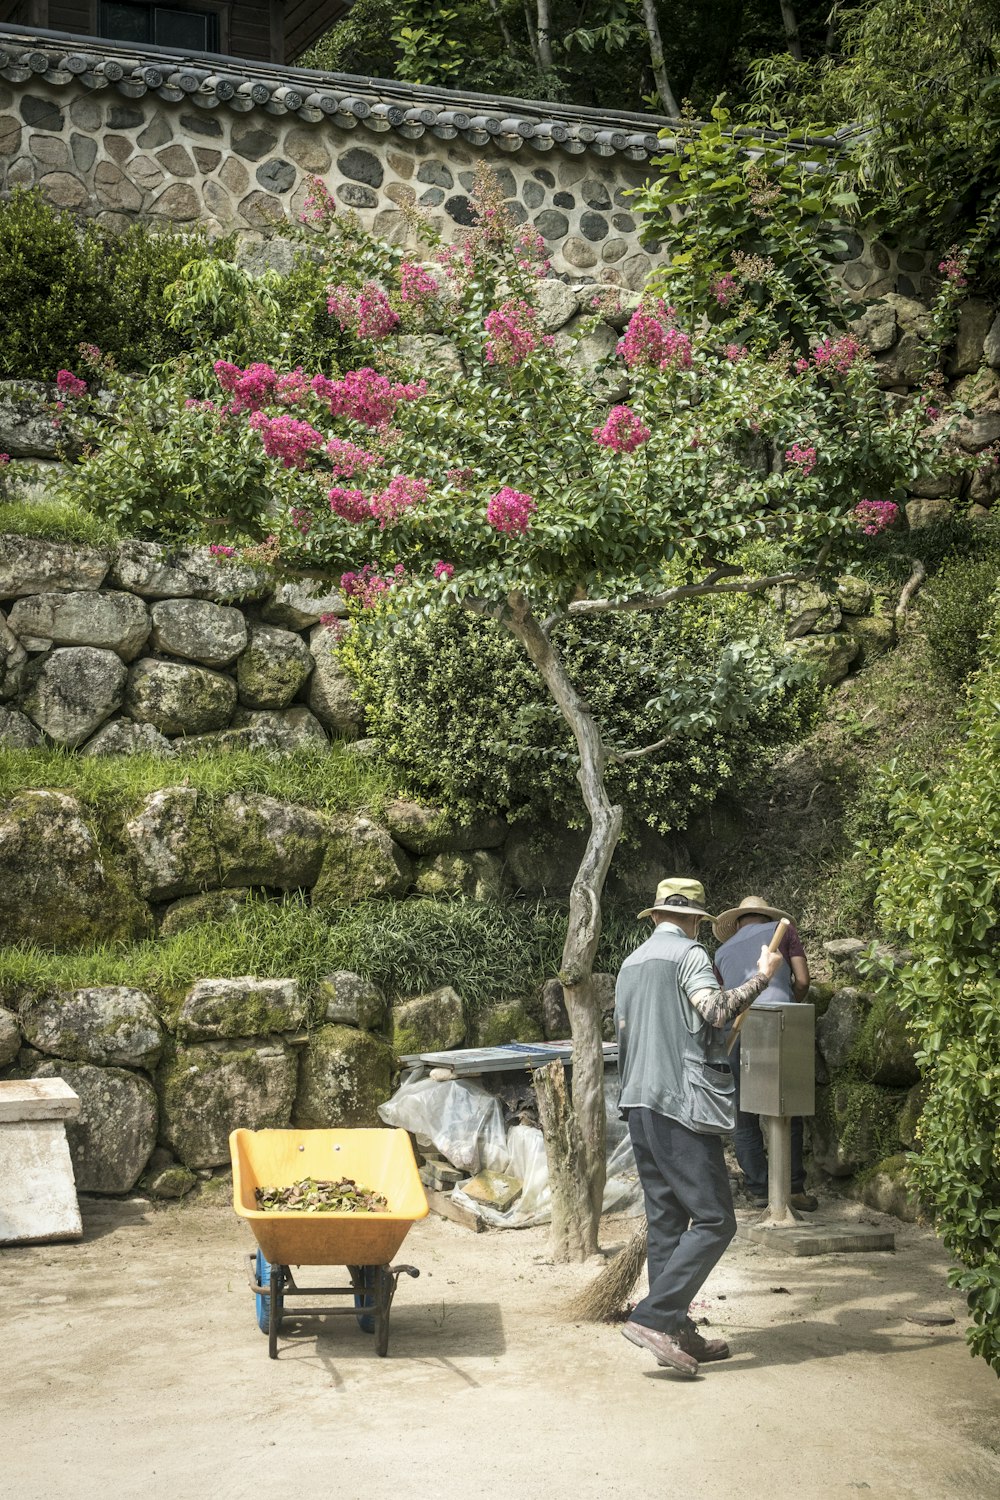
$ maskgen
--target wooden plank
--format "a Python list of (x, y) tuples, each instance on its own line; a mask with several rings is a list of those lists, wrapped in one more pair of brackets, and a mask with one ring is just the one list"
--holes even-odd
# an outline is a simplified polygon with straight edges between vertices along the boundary
[(0, 1081), (0, 1123), (47, 1120), (63, 1120), (73, 1118), (80, 1113), (81, 1105), (80, 1098), (62, 1078), (41, 1078), (36, 1079)]
[(486, 1227), (477, 1215), (463, 1205), (456, 1203), (447, 1194), (425, 1187), (425, 1193), (430, 1209), (438, 1215), (477, 1233), (483, 1232)]

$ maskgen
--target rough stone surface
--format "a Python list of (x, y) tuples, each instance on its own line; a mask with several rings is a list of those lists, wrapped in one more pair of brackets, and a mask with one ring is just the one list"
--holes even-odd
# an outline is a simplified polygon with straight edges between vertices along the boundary
[(67, 1122), (67, 1135), (78, 1191), (116, 1195), (130, 1191), (139, 1179), (156, 1142), (157, 1108), (155, 1091), (148, 1080), (132, 1071), (61, 1060), (41, 1063), (33, 1069), (33, 1076), (62, 1078), (81, 1098), (80, 1116)]
[(859, 1071), (874, 1083), (890, 1087), (910, 1087), (919, 1082), (920, 1076), (914, 1054), (914, 1044), (910, 1036), (904, 1013), (896, 1006), (881, 996), (875, 1003), (865, 1023), (857, 1047)]
[(873, 605), (873, 588), (866, 580), (848, 575), (843, 575), (837, 579), (835, 587), (835, 598), (843, 614), (866, 615)]
[(857, 652), (853, 663), (854, 667), (861, 667), (890, 650), (895, 643), (897, 634), (895, 620), (892, 615), (866, 617), (850, 617), (844, 621), (846, 634), (857, 644)]
[(294, 631), (305, 630), (317, 624), (323, 615), (347, 616), (347, 606), (344, 597), (338, 592), (317, 590), (317, 585), (311, 580), (281, 583), (261, 608), (261, 618), (267, 623)]
[(823, 949), (833, 968), (842, 970), (855, 978), (859, 972), (858, 963), (862, 955), (867, 952), (870, 945), (862, 940), (856, 938), (829, 939), (823, 942)]
[(397, 1055), (448, 1050), (460, 1047), (465, 1039), (467, 1025), (462, 999), (452, 987), (446, 986), (435, 991), (394, 1004), (392, 1012), (394, 1050)]
[(949, 519), (953, 511), (952, 501), (944, 498), (937, 499), (919, 498), (907, 502), (905, 508), (908, 525), (911, 530), (919, 530)]
[(305, 747), (326, 747), (328, 743), (326, 733), (318, 720), (305, 705), (298, 704), (283, 710), (253, 710), (237, 708), (231, 729), (220, 733), (219, 738), (235, 745), (239, 736), (247, 748), (264, 749), (277, 753), (288, 752)]
[(309, 708), (328, 731), (342, 738), (355, 739), (360, 735), (362, 718), (350, 678), (341, 666), (335, 652), (337, 637), (333, 629), (318, 624), (310, 634), (310, 651), (315, 664), (306, 699)]
[(109, 554), (101, 550), (81, 545), (3, 534), (0, 538), (0, 599), (13, 599), (52, 591), (99, 589), (108, 571)]
[(215, 809), (210, 823), (217, 854), (220, 883), (223, 887), (257, 885), (281, 889), (307, 888), (315, 883), (323, 863), (326, 825), (320, 815), (306, 808), (270, 797), (247, 794), (230, 794)]
[(985, 339), (983, 352), (985, 361), (992, 369), (1000, 368), (1000, 315), (998, 315), (991, 324)]
[[(227, 562), (221, 565), (205, 546), (171, 551), (157, 542), (127, 541), (120, 546), (111, 565), (110, 584), (147, 598), (172, 599), (191, 597), (222, 602), (232, 599), (262, 598), (269, 588), (268, 582), (243, 563)], [(79, 587), (76, 583), (49, 583), (47, 587)], [(39, 592), (38, 588), (24, 592)], [(88, 586), (99, 587), (99, 582)]]
[(0, 746), (6, 746), (12, 749), (30, 749), (42, 744), (42, 737), (39, 731), (23, 713), (16, 709), (0, 706)]
[(161, 937), (168, 937), (202, 922), (222, 923), (258, 894), (248, 887), (224, 890), (208, 891), (173, 901), (164, 913), (159, 929)]
[(129, 673), (125, 702), (126, 712), (138, 722), (152, 724), (164, 735), (195, 735), (221, 728), (230, 722), (237, 700), (236, 684), (228, 677), (199, 666), (144, 658), (134, 664)]
[(391, 898), (404, 896), (412, 885), (413, 869), (410, 858), (385, 830), (364, 817), (339, 821), (331, 828), (322, 868), (312, 893), (313, 906), (337, 907), (375, 898)]
[(140, 754), (170, 757), (177, 753), (169, 741), (150, 724), (137, 724), (127, 719), (120, 718), (105, 725), (83, 746), (81, 753), (86, 756), (114, 756)]
[(870, 305), (852, 325), (852, 331), (857, 339), (865, 345), (874, 354), (883, 353), (891, 348), (897, 337), (898, 333), (896, 310), (890, 303), (880, 301)]
[(40, 1051), (69, 1061), (152, 1070), (159, 1059), (163, 1038), (153, 999), (143, 991), (123, 986), (77, 990), (43, 996), (22, 1011), (21, 1018), (25, 1035), (29, 1043)]
[(513, 1041), (532, 1042), (546, 1040), (538, 997), (531, 999), (518, 999), (502, 1000), (486, 1007), (475, 1015), (471, 1023), (470, 1044), (477, 1046), (504, 1045)]
[(380, 1124), (376, 1109), (390, 1096), (393, 1053), (386, 1043), (366, 1032), (349, 1026), (327, 1025), (313, 1032), (301, 1059), (298, 1091), (294, 1109), (294, 1124), (300, 1128), (352, 1128), (375, 1127)]
[(14, 634), (7, 625), (4, 614), (0, 610), (0, 702), (13, 697), (18, 690), (24, 666), (27, 660), (27, 652)]
[(844, 1066), (857, 1044), (868, 1008), (867, 998), (859, 989), (845, 988), (834, 994), (824, 1015), (816, 1024), (816, 1040), (819, 1051), (830, 1070), (835, 1071)]
[(472, 851), (466, 854), (454, 853), (433, 855), (418, 859), (415, 869), (415, 889), (418, 894), (435, 897), (466, 896), (478, 901), (500, 900), (503, 888), (503, 862), (499, 857), (486, 851)]
[(243, 977), (232, 979), (206, 979), (198, 982), (187, 993), (181, 1006), (177, 1022), (177, 1035), (182, 1040), (206, 1040), (216, 1038), (250, 1038), (298, 1030), (305, 1021), (305, 1009), (296, 980)]
[(313, 658), (306, 644), (297, 634), (274, 625), (258, 624), (252, 628), (248, 645), (239, 658), (237, 665), (237, 682), (240, 700), (245, 705), (256, 708), (282, 708), (291, 703), (313, 669)]
[(195, 893), (208, 886), (218, 884), (219, 869), (217, 855), (201, 807), (203, 798), (193, 787), (171, 787), (149, 794), (137, 813), (125, 824), (124, 832), (136, 864), (141, 891), (151, 900), (161, 901)]
[(387, 825), (394, 839), (410, 853), (428, 855), (495, 848), (502, 844), (508, 833), (507, 824), (497, 817), (485, 817), (474, 823), (457, 825), (439, 809), (397, 798), (384, 809)]
[(877, 1161), (895, 1145), (895, 1119), (903, 1096), (850, 1080), (839, 1080), (827, 1086), (817, 1088), (816, 1113), (810, 1123), (810, 1132), (813, 1160), (820, 1169), (835, 1177), (850, 1176)]
[(994, 309), (987, 303), (978, 299), (967, 299), (960, 307), (955, 342), (949, 365), (949, 373), (954, 376), (970, 374), (978, 370), (983, 359), (985, 341), (990, 332), (994, 319)]
[(23, 596), (15, 601), (8, 616), (8, 626), (17, 637), (44, 637), (59, 645), (92, 646), (113, 651), (128, 662), (139, 652), (149, 633), (149, 618), (144, 604), (139, 598), (124, 592), (76, 591), (70, 590)]
[(783, 592), (783, 608), (786, 618), (786, 638), (792, 640), (812, 632), (823, 633), (837, 629), (841, 622), (841, 611), (837, 600), (814, 584), (806, 583), (786, 586)]
[(535, 304), (538, 310), (539, 323), (546, 332), (553, 332), (564, 326), (578, 312), (577, 294), (564, 282), (555, 278), (539, 280), (534, 290)]
[(21, 705), (32, 720), (55, 743), (71, 748), (81, 745), (104, 721), (122, 705), (128, 669), (114, 652), (89, 646), (71, 646), (58, 648), (25, 668), (21, 692)]
[(315, 1006), (320, 1018), (324, 1023), (342, 1026), (351, 1026), (364, 1031), (380, 1032), (385, 1028), (388, 1018), (388, 1006), (385, 997), (374, 983), (360, 975), (349, 971), (335, 971), (321, 977), (316, 986)]
[(223, 667), (231, 663), (246, 646), (248, 636), (246, 623), (240, 610), (203, 600), (182, 598), (162, 600), (152, 606), (152, 647), (154, 651), (188, 659), (210, 667)]
[(21, 1046), (21, 1032), (17, 1016), (4, 1007), (0, 1007), (0, 1068), (6, 1068), (15, 1061)]
[(407, 334), (400, 337), (397, 344), (399, 356), (413, 371), (420, 375), (456, 376), (462, 374), (462, 364), (458, 351), (447, 337), (433, 334)]
[(531, 827), (519, 825), (512, 830), (504, 850), (511, 883), (528, 894), (561, 897), (567, 895), (574, 879), (585, 847), (585, 837), (580, 831), (562, 829), (554, 824), (538, 824)]
[(789, 642), (787, 650), (805, 658), (816, 670), (818, 680), (821, 685), (830, 686), (843, 679), (858, 656), (859, 648), (858, 642), (845, 633), (811, 635)]
[(905, 1155), (896, 1155), (880, 1162), (865, 1176), (860, 1189), (860, 1195), (862, 1202), (879, 1212), (891, 1215), (905, 1222), (917, 1222), (921, 1216), (921, 1207), (918, 1196), (909, 1184), (906, 1171), (907, 1159)]
[(212, 1042), (176, 1047), (161, 1066), (156, 1080), (161, 1104), (161, 1137), (186, 1167), (196, 1170), (229, 1163), (228, 1136), (235, 1128), (285, 1128), (289, 1125), (296, 1088), (297, 1065), (294, 1052), (280, 1042), (251, 1047), (226, 1046)]

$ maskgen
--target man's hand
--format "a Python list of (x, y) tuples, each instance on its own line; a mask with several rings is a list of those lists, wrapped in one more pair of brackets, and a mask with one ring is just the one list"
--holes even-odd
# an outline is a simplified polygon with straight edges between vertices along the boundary
[(765, 944), (761, 949), (757, 965), (757, 972), (770, 980), (779, 970), (784, 960), (780, 952), (771, 952)]

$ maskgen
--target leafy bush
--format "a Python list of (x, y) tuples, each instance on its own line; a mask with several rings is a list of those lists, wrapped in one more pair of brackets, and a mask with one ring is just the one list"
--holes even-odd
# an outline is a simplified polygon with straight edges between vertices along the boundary
[[(668, 614), (604, 617), (584, 624), (571, 619), (557, 625), (551, 634), (612, 745), (633, 750), (668, 733), (668, 742), (652, 757), (610, 764), (607, 774), (609, 795), (625, 804), (632, 828), (644, 823), (662, 832), (683, 827), (689, 813), (750, 772), (769, 748), (800, 726), (813, 698), (807, 686), (792, 691), (783, 677), (779, 642), (758, 605), (735, 595), (725, 602), (681, 604)], [(575, 745), (522, 650), (502, 627), (454, 609), (409, 618), (391, 633), (370, 628), (363, 619), (340, 646), (340, 658), (354, 678), (368, 722), (394, 772), (414, 790), (469, 816), (488, 808), (514, 818), (553, 816), (571, 825), (581, 820)], [(665, 701), (661, 701), (662, 662), (669, 659), (676, 667)]]
[(992, 622), (994, 596), (1000, 577), (1000, 529), (993, 525), (987, 529), (978, 528), (979, 549), (970, 555), (952, 554), (942, 566), (929, 591), (928, 606), (924, 612), (928, 641), (935, 660), (949, 680), (959, 685), (977, 669), (985, 642), (984, 637)]
[(932, 1210), (945, 1243), (964, 1268), (951, 1272), (951, 1282), (965, 1291), (975, 1326), (968, 1333), (970, 1347), (1000, 1373), (1000, 1151), (996, 1129), (1000, 1105), (1000, 1015), (996, 960), (1000, 911), (1000, 618), (997, 614), (980, 676), (974, 681), (967, 717), (967, 741), (942, 774), (899, 784), (890, 806), (894, 840), (877, 863), (879, 882), (876, 911), (885, 932), (902, 935), (912, 957), (905, 965), (884, 973), (881, 983), (908, 1014), (910, 1028), (918, 1043), (917, 1062), (930, 1088), (919, 1129), (922, 1150), (911, 1171), (920, 1196)]

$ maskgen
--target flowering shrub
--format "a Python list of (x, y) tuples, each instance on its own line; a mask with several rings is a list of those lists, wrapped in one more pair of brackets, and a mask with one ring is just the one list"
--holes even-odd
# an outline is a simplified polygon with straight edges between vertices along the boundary
[(438, 283), (430, 272), (420, 265), (404, 261), (400, 267), (400, 297), (402, 301), (422, 308), (439, 295)]
[(440, 560), (435, 563), (433, 570), (433, 576), (437, 581), (449, 582), (454, 575), (455, 569), (453, 564)]
[(312, 452), (322, 447), (324, 442), (323, 435), (307, 422), (286, 414), (270, 417), (260, 410), (255, 410), (250, 419), (250, 427), (260, 435), (267, 455), (279, 459), (286, 468), (304, 469)]
[(630, 369), (643, 366), (663, 370), (670, 368), (691, 369), (692, 349), (691, 338), (673, 325), (674, 310), (662, 306), (659, 314), (640, 308), (631, 317), (623, 337), (617, 345), (617, 351), (624, 359)]
[(951, 246), (945, 258), (938, 264), (938, 270), (941, 275), (954, 286), (958, 288), (964, 288), (969, 283), (966, 273), (968, 266), (966, 256), (962, 254), (957, 246)]
[(401, 322), (399, 316), (392, 308), (384, 292), (372, 282), (367, 282), (357, 294), (344, 284), (328, 289), (327, 309), (343, 329), (352, 329), (360, 339), (381, 339), (395, 331)]
[(817, 451), (815, 447), (796, 443), (784, 451), (785, 462), (800, 468), (803, 477), (809, 477), (815, 467), (817, 459)]
[(497, 532), (509, 536), (524, 535), (529, 529), (532, 515), (537, 511), (537, 504), (529, 494), (517, 491), (508, 486), (504, 487), (490, 498), (486, 511), (487, 522)]
[(855, 504), (853, 513), (863, 535), (875, 536), (893, 526), (899, 518), (900, 508), (895, 502), (864, 499)]
[(650, 429), (642, 423), (635, 413), (627, 405), (615, 405), (611, 410), (603, 426), (592, 428), (592, 435), (597, 443), (616, 452), (625, 453), (631, 452), (648, 441), (651, 435)]
[(316, 395), (328, 403), (330, 415), (347, 417), (371, 428), (383, 427), (392, 419), (400, 402), (416, 401), (427, 392), (426, 381), (407, 383), (393, 382), (369, 366), (355, 371), (348, 371), (341, 380), (332, 380), (320, 374), (312, 379), (312, 388)]
[(488, 336), (485, 345), (486, 358), (489, 363), (511, 367), (518, 366), (539, 347), (539, 337), (534, 326), (536, 315), (534, 309), (522, 299), (510, 299), (486, 316), (483, 325)]
[(859, 358), (864, 357), (864, 350), (857, 340), (850, 334), (845, 334), (835, 338), (828, 337), (821, 340), (814, 348), (812, 358), (817, 368), (831, 370), (838, 375), (845, 376)]
[(72, 398), (82, 396), (87, 390), (87, 383), (66, 369), (59, 369), (56, 378), (57, 389), (65, 396)]
[(387, 576), (380, 576), (370, 564), (366, 564), (359, 572), (348, 571), (340, 576), (340, 586), (346, 596), (356, 601), (362, 608), (371, 609), (390, 588), (401, 583), (405, 577), (405, 567), (398, 563)]

